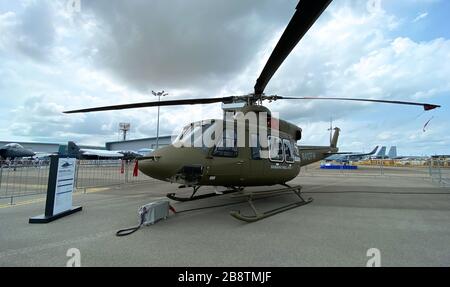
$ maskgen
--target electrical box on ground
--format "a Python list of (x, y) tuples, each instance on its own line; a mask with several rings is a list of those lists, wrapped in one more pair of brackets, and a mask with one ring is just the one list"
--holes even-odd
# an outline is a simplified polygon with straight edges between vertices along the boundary
[(139, 212), (140, 219), (144, 225), (151, 225), (162, 219), (166, 219), (169, 215), (169, 201), (167, 200), (157, 200), (159, 201), (152, 202), (140, 207)]

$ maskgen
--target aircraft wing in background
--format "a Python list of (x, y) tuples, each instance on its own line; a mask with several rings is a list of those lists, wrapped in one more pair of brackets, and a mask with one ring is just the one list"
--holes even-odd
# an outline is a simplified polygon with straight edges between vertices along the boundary
[(120, 158), (124, 156), (123, 154), (116, 151), (101, 150), (93, 149), (82, 149), (84, 148), (80, 149), (80, 153), (84, 156), (94, 156), (101, 157), (116, 158)]
[(62, 154), (67, 154), (68, 156), (72, 156), (77, 158), (80, 159), (90, 159), (109, 158), (113, 158), (118, 159), (123, 157), (123, 154), (118, 152), (119, 151), (112, 151), (96, 149), (89, 149), (81, 148), (73, 142), (69, 141), (67, 146), (67, 150), (65, 150), (64, 146), (61, 146), (60, 149), (59, 153)]
[(330, 156), (325, 159), (331, 161), (331, 160), (336, 161), (342, 161), (357, 160), (361, 159), (366, 156), (370, 156), (375, 154), (378, 149), (379, 146), (376, 146), (371, 152), (367, 153), (346, 152), (342, 152), (334, 153)]

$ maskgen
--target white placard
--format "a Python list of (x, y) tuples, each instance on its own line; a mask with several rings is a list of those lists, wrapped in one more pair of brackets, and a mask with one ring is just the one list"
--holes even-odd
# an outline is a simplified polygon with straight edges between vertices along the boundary
[(76, 162), (76, 158), (60, 158), (58, 164), (58, 169), (56, 183), (56, 187), (53, 213), (54, 215), (68, 210), (72, 208), (72, 195), (74, 187), (75, 168)]

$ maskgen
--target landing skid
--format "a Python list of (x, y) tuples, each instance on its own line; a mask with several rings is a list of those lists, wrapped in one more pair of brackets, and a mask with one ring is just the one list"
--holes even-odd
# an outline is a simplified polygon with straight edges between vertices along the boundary
[(195, 194), (197, 191), (199, 187), (198, 185), (198, 187), (194, 187), (194, 191), (190, 197), (182, 197), (176, 196), (176, 193), (168, 193), (166, 196), (170, 199), (181, 202), (184, 202), (197, 200), (211, 197), (224, 195), (225, 194), (233, 193), (238, 191), (241, 189), (232, 189), (224, 191), (221, 193), (210, 193), (199, 195), (196, 196)]
[[(247, 222), (255, 222), (260, 220), (277, 214), (291, 209), (305, 205), (313, 201), (312, 197), (306, 200), (301, 196), (301, 186), (295, 186), (291, 187), (287, 185), (284, 185), (288, 188), (270, 191), (264, 191), (249, 193), (247, 194), (243, 193), (236, 196), (237, 197), (246, 196), (248, 202), (254, 213), (254, 215), (244, 215), (239, 211), (231, 211), (230, 215), (239, 220)], [(283, 206), (264, 212), (258, 211), (254, 205), (252, 201), (254, 197), (259, 195), (276, 194), (282, 194), (289, 192), (293, 192), (300, 200), (290, 204)]]

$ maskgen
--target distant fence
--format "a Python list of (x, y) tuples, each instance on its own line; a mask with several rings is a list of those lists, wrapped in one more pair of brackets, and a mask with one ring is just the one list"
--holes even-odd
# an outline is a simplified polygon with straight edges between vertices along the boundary
[(45, 193), (47, 189), (49, 170), (49, 161), (38, 161), (28, 160), (20, 161), (0, 161), (0, 199), (5, 198), (11, 198), (11, 203), (14, 197), (17, 197)]
[[(45, 194), (47, 190), (49, 171), (49, 161), (20, 160), (15, 162), (7, 161), (0, 161), (0, 199), (9, 199), (12, 204), (15, 197), (20, 197), (41, 194)], [(78, 190), (88, 188), (151, 181), (155, 180), (143, 174), (139, 171), (135, 174), (135, 161), (109, 160), (77, 160), (75, 186)]]
[(368, 159), (370, 160), (365, 160), (357, 162), (358, 165), (375, 166), (396, 167), (428, 167), (429, 165), (429, 159), (416, 159), (418, 160), (410, 159)]
[(323, 162), (306, 166), (301, 168), (300, 176), (330, 176), (363, 177), (382, 177), (386, 178), (399, 177), (412, 177), (418, 179), (425, 179), (423, 180), (430, 179), (428, 167), (420, 166), (413, 167), (409, 166), (386, 166), (383, 161), (379, 161), (377, 165), (362, 165), (358, 162), (352, 162), (349, 164), (328, 163), (324, 161)]
[(76, 179), (76, 189), (84, 188), (106, 186), (149, 181), (153, 181), (155, 180), (143, 174), (139, 170), (136, 175), (134, 172), (136, 167), (135, 161), (109, 160), (77, 160)]
[[(49, 161), (20, 160), (15, 162), (7, 161), (0, 161), (0, 199), (4, 200), (6, 199), (13, 203), (14, 198), (19, 197), (46, 193), (49, 173)], [(137, 175), (134, 173), (135, 167), (135, 161), (110, 160), (78, 160), (76, 168), (76, 178), (75, 185), (77, 189), (143, 182), (150, 182), (155, 180), (143, 174), (139, 171)], [(428, 167), (428, 173), (426, 168), (418, 169), (414, 175), (417, 177), (430, 177), (433, 182), (443, 187), (450, 187), (450, 166), (448, 160), (433, 158)], [(402, 176), (402, 168), (390, 167), (381, 167), (364, 168), (353, 170), (340, 170), (341, 175), (377, 175)], [(315, 169), (312, 167), (306, 167), (302, 169), (302, 173), (309, 173)], [(322, 173), (313, 172), (318, 176)]]
[(432, 182), (436, 183), (443, 187), (450, 187), (450, 168), (449, 161), (447, 160), (442, 159), (438, 158), (432, 158), (429, 167), (429, 174), (431, 178)]

